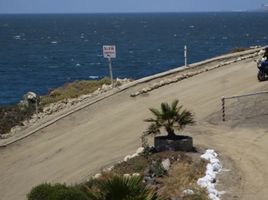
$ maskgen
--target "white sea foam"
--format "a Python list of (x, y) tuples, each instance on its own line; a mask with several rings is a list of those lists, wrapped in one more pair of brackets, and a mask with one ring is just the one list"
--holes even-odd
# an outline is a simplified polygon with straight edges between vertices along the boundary
[(98, 76), (89, 76), (90, 79), (98, 79), (100, 77)]
[(20, 35), (16, 35), (15, 37), (14, 35), (14, 39), (19, 40), (21, 39), (21, 36)]

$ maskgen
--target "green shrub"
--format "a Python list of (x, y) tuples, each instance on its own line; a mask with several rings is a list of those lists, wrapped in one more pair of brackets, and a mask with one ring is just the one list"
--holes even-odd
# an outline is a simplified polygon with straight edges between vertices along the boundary
[(8, 133), (11, 129), (13, 127), (17, 125), (21, 125), (21, 123), (25, 120), (30, 119), (33, 114), (34, 114), (35, 110), (35, 106), (33, 105), (27, 106), (17, 105), (14, 105), (10, 106), (1, 106), (0, 109), (0, 135), (3, 134)]
[(34, 187), (28, 195), (27, 194), (28, 200), (52, 200), (52, 196), (53, 190), (54, 188), (49, 184), (41, 184), (41, 185)]
[(102, 178), (95, 180), (95, 184), (90, 186), (90, 184), (86, 185), (85, 188), (87, 193), (91, 198), (89, 199), (98, 200), (156, 200), (158, 199), (155, 193), (153, 192), (148, 188), (146, 186), (142, 181), (144, 179), (140, 176), (136, 176), (128, 177), (118, 176), (114, 175), (106, 178)]
[(71, 83), (68, 83), (61, 87), (52, 90), (46, 95), (41, 97), (41, 103), (40, 101), (41, 106), (43, 106), (63, 100), (72, 98), (76, 98), (82, 95), (93, 93), (95, 91), (99, 88), (101, 88), (103, 84), (109, 85), (111, 82), (109, 78), (104, 78), (100, 80), (87, 80), (75, 81)]
[(65, 185), (61, 184), (57, 184), (53, 186), (53, 185), (45, 183), (46, 184), (42, 184), (33, 188), (29, 194), (27, 195), (28, 199), (29, 200), (89, 200), (85, 193), (74, 187), (69, 187)]
[[(53, 103), (67, 99), (74, 98), (78, 97), (82, 95), (91, 93), (98, 89), (102, 87), (103, 84), (110, 84), (111, 82), (109, 78), (104, 78), (100, 80), (86, 80), (76, 81), (72, 83), (68, 83), (61, 87), (55, 89), (51, 91), (46, 95), (40, 97), (39, 108), (39, 112), (42, 111), (43, 107), (51, 103)], [(24, 121), (31, 118), (35, 111), (35, 104), (30, 104), (29, 106), (17, 104), (18, 105), (4, 106), (0, 106), (0, 135), (8, 133), (12, 127), (19, 125)]]

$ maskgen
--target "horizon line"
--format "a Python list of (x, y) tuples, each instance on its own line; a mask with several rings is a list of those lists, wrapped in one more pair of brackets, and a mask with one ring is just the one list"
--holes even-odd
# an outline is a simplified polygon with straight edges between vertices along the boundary
[(80, 15), (78, 14), (156, 14), (183, 13), (230, 13), (249, 12), (262, 12), (264, 11), (256, 10), (222, 10), (220, 11), (144, 11), (134, 12), (136, 11), (130, 12), (31, 12), (33, 13), (27, 12), (16, 13), (14, 12), (8, 12), (0, 13), (0, 15), (51, 15), (57, 15), (72, 14), (76, 15), (76, 14)]

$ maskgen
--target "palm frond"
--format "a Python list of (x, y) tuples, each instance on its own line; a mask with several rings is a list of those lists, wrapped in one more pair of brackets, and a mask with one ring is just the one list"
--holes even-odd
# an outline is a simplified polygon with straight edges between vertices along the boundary
[(171, 109), (172, 111), (176, 111), (177, 110), (177, 106), (179, 102), (179, 100), (177, 99), (173, 101), (171, 105)]
[(178, 106), (179, 100), (174, 100), (170, 105), (167, 103), (161, 103), (161, 107), (160, 110), (159, 110), (155, 108), (150, 108), (150, 111), (155, 115), (153, 116), (157, 118), (149, 118), (144, 121), (152, 123), (148, 128), (146, 132), (144, 132), (148, 135), (153, 134), (151, 135), (160, 134), (160, 128), (163, 127), (167, 130), (168, 130), (169, 135), (174, 134), (174, 129), (179, 130), (183, 129), (186, 125), (192, 125), (195, 123), (193, 114), (189, 111), (185, 109), (183, 109), (183, 106)]
[(148, 119), (143, 120), (146, 122), (157, 122), (157, 120), (152, 118), (148, 118)]
[(160, 129), (161, 125), (157, 123), (154, 123), (150, 124), (150, 125), (144, 133), (144, 135), (155, 135), (160, 134)]
[(151, 108), (149, 109), (157, 118), (160, 117), (162, 115), (161, 111), (155, 108)]
[(163, 115), (170, 112), (170, 105), (169, 107), (168, 103), (161, 103), (161, 110)]
[(141, 181), (143, 181), (143, 177), (142, 176), (138, 176), (126, 177), (114, 175), (114, 176), (104, 179), (100, 180), (98, 186), (100, 195), (98, 195), (99, 199), (97, 200), (157, 200), (157, 196), (153, 194), (151, 190), (145, 186), (145, 184)]
[(195, 123), (193, 114), (189, 111), (187, 110), (183, 110), (178, 117), (176, 121), (177, 121), (177, 122), (180, 126), (181, 130), (182, 129), (187, 125), (193, 125)]

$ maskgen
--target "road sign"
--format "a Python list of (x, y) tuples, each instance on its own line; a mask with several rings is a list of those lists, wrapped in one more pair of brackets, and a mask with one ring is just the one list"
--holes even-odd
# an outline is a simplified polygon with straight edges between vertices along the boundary
[(116, 46), (114, 45), (104, 45), (103, 48), (103, 54), (104, 58), (116, 58)]
[(113, 80), (112, 64), (111, 60), (112, 58), (116, 58), (116, 46), (114, 45), (104, 45), (103, 48), (103, 54), (104, 58), (107, 58), (109, 62), (109, 68), (111, 81), (112, 87), (114, 87)]

